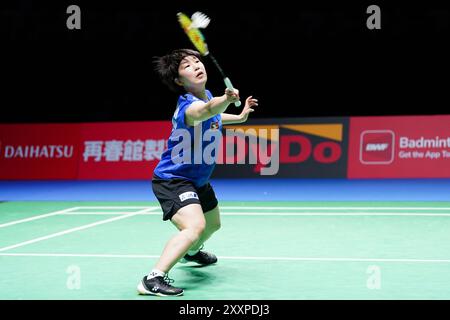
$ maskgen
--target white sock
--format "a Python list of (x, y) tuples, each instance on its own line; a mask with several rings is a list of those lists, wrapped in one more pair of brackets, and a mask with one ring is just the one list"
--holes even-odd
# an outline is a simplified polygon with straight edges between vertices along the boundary
[(147, 275), (147, 279), (150, 279), (154, 277), (160, 276), (164, 277), (166, 273), (157, 269), (152, 269), (152, 271)]
[(190, 256), (192, 256), (196, 254), (201, 250), (199, 249), (195, 250), (190, 250), (186, 253)]

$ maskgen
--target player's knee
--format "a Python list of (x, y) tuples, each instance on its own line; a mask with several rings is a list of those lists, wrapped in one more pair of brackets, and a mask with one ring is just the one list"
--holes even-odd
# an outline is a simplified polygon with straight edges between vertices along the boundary
[(203, 221), (204, 222), (200, 222), (193, 224), (184, 230), (186, 234), (193, 243), (195, 243), (201, 236), (205, 229), (205, 222)]
[(195, 230), (190, 228), (187, 228), (181, 231), (181, 232), (189, 241), (192, 244), (198, 241), (198, 240), (200, 236)]
[(201, 235), (205, 230), (206, 228), (206, 224), (205, 221), (203, 221), (196, 223), (193, 227), (194, 230), (200, 237)]

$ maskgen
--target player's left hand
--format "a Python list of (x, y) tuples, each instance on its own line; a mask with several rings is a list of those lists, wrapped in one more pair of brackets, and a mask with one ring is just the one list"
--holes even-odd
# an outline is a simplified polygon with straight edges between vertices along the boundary
[(250, 113), (255, 111), (253, 108), (253, 107), (258, 106), (258, 100), (252, 98), (254, 97), (250, 96), (246, 99), (245, 105), (240, 115), (242, 119), (243, 122), (247, 121), (248, 117)]

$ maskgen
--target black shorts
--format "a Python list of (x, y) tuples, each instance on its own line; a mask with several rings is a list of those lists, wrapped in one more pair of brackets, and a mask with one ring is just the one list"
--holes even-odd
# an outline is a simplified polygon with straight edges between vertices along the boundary
[(197, 189), (192, 182), (186, 179), (161, 179), (156, 176), (153, 176), (152, 181), (152, 188), (154, 193), (160, 204), (163, 211), (163, 220), (169, 220), (181, 208), (190, 204), (200, 204), (204, 213), (214, 209), (218, 204), (218, 202), (212, 187), (209, 183)]

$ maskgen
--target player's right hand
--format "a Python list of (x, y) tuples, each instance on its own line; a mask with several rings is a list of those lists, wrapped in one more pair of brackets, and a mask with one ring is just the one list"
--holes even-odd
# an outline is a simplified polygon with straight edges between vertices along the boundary
[(226, 98), (229, 103), (233, 103), (238, 101), (240, 100), (239, 95), (239, 89), (238, 91), (235, 87), (234, 91), (230, 89), (226, 88), (225, 91)]

